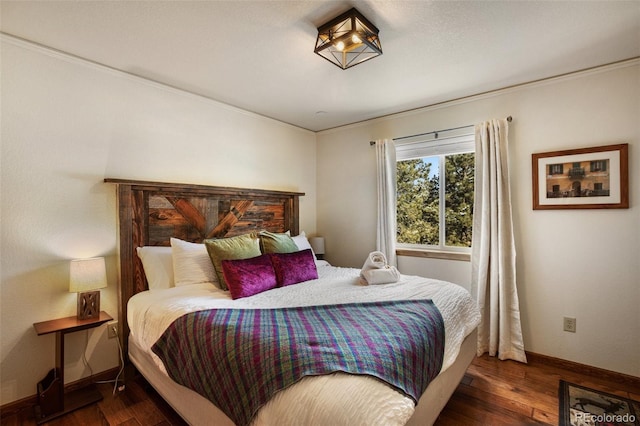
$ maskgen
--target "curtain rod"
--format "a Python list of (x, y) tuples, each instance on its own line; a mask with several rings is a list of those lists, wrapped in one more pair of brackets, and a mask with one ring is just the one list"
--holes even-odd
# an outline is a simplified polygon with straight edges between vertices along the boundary
[[(468, 126), (463, 126), (452, 128), (423, 133), (406, 136), (399, 137), (391, 139), (394, 141), (411, 138), (419, 136), (424, 136), (434, 134), (436, 139), (437, 139), (439, 133), (445, 132), (462, 129), (472, 127), (475, 125), (466, 125)], [(509, 116), (505, 119), (509, 122), (513, 121), (512, 120), (512, 116)], [(370, 146), (375, 145), (375, 141), (370, 141)]]

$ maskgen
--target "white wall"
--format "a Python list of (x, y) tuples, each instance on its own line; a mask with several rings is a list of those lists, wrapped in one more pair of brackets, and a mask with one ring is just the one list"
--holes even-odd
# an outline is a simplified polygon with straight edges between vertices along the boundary
[[(106, 256), (109, 286), (102, 290), (101, 305), (111, 316), (117, 317), (116, 201), (114, 185), (102, 183), (105, 177), (298, 191), (307, 193), (300, 202), (301, 229), (314, 234), (316, 223), (316, 199), (315, 134), (307, 131), (199, 97), (2, 36), (1, 65), (2, 112), (1, 179), (1, 386), (0, 405), (36, 394), (36, 384), (54, 365), (54, 335), (37, 336), (32, 326), (34, 322), (76, 315), (76, 295), (68, 292), (68, 260), (79, 257)], [(65, 382), (74, 381), (90, 374), (81, 360), (87, 342), (86, 356), (94, 373), (118, 366), (116, 339), (108, 340), (105, 326), (88, 332), (79, 332), (67, 336)]]
[[(476, 123), (487, 119), (513, 116), (510, 131), (510, 149), (514, 222), (516, 231), (518, 283), (526, 350), (640, 377), (640, 203), (640, 91), (640, 64), (638, 60), (528, 85), (319, 133), (317, 150), (318, 176), (318, 232), (326, 237), (327, 259), (337, 265), (360, 267), (367, 253), (375, 248), (375, 152), (369, 145), (370, 140), (396, 137)], [(622, 210), (590, 210), (532, 211), (531, 153), (620, 143), (628, 143), (630, 147), (630, 208)], [(439, 261), (400, 258), (399, 267), (460, 282), (466, 287), (470, 269), (468, 262), (449, 262), (443, 267), (438, 267)], [(577, 317), (576, 334), (562, 331), (562, 316)]]

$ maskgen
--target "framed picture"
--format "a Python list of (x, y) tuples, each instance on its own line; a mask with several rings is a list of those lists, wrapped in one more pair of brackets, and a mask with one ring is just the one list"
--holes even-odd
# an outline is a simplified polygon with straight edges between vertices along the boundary
[(628, 185), (628, 144), (613, 145), (569, 150), (532, 154), (533, 190), (533, 209), (600, 209), (629, 208)]

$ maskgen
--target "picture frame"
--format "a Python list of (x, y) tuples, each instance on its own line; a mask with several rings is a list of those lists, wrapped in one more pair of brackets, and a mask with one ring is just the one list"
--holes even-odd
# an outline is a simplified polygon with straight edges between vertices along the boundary
[(628, 144), (610, 145), (532, 154), (533, 210), (580, 209), (622, 209), (629, 208), (628, 181)]

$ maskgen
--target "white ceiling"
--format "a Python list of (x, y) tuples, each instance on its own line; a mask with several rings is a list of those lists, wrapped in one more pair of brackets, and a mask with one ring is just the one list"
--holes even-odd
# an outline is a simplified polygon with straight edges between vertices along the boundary
[[(404, 1), (400, 0), (334, 1), (1, 1), (1, 32), (34, 42), (117, 69), (186, 90), (231, 105), (307, 129), (317, 131), (544, 78), (640, 56), (640, 1)], [(384, 55), (347, 70), (342, 70), (313, 52), (318, 26), (354, 6), (378, 27)]]

